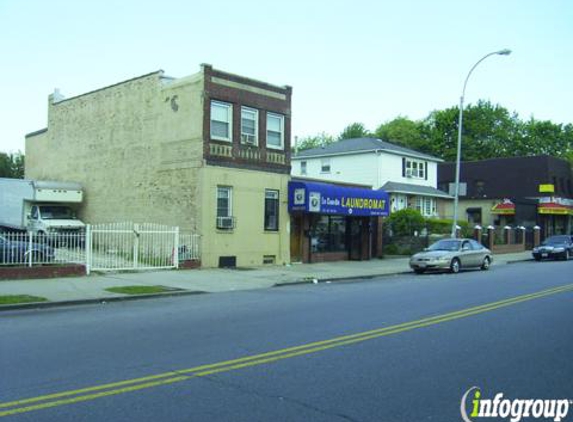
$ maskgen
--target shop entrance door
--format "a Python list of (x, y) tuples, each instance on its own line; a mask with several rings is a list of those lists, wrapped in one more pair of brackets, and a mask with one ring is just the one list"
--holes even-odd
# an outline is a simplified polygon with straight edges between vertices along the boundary
[(349, 229), (348, 233), (349, 237), (348, 241), (349, 249), (349, 260), (362, 260), (362, 220), (358, 218), (348, 218), (348, 223)]
[(303, 216), (294, 214), (291, 218), (290, 248), (291, 262), (302, 262), (302, 246), (303, 220)]

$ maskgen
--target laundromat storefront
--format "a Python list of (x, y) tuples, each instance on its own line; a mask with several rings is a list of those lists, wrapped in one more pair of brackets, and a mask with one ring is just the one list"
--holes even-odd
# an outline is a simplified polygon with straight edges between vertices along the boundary
[(295, 180), (289, 182), (288, 208), (291, 218), (291, 262), (316, 262), (346, 260), (363, 260), (382, 255), (382, 218), (388, 216), (389, 208), (389, 197), (385, 191), (315, 182)]

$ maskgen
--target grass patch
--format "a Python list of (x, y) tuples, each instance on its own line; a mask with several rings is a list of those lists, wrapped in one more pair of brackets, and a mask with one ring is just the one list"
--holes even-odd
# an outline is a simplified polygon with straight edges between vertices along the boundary
[(135, 285), (131, 286), (110, 287), (104, 290), (114, 293), (126, 294), (130, 295), (147, 294), (158, 293), (170, 291), (173, 291), (174, 289), (163, 287), (165, 286), (144, 286)]
[(17, 304), (21, 303), (44, 302), (48, 300), (44, 297), (40, 297), (28, 295), (0, 295), (0, 305)]

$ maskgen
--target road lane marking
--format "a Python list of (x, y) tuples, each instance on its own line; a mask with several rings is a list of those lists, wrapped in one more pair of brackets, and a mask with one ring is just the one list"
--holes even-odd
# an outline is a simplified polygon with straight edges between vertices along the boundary
[(0, 411), (0, 417), (22, 413), (96, 399), (102, 397), (121, 394), (184, 381), (193, 378), (206, 376), (228, 371), (270, 363), (298, 356), (305, 355), (369, 340), (472, 316), (536, 299), (569, 291), (573, 291), (573, 284), (569, 284), (550, 289), (485, 304), (461, 310), (367, 331), (259, 354), (170, 372), (79, 389), (66, 391), (8, 402), (0, 403), (0, 409), (13, 408), (6, 410)]

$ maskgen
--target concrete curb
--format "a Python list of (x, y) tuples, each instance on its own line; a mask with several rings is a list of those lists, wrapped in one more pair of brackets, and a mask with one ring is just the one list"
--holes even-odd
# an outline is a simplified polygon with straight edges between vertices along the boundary
[[(315, 284), (329, 282), (337, 282), (353, 280), (365, 280), (380, 277), (385, 277), (397, 275), (413, 274), (414, 271), (408, 270), (406, 271), (398, 271), (390, 273), (376, 274), (357, 276), (342, 277), (328, 278), (314, 278), (315, 282), (311, 280), (305, 278), (298, 281), (294, 281), (279, 283), (274, 284), (272, 287), (283, 287), (295, 285), (308, 284)], [(527, 259), (518, 259), (510, 261), (506, 261), (505, 264), (512, 264), (521, 262), (525, 262), (534, 261), (532, 257)], [(504, 265), (500, 263), (496, 265)]]
[[(93, 304), (102, 304), (114, 302), (130, 301), (166, 297), (172, 297), (205, 294), (210, 293), (205, 291), (172, 291), (170, 292), (123, 296), (115, 297), (107, 297), (88, 299), (84, 299), (61, 301), (34, 302), (9, 305), (0, 305), (0, 312), (5, 311), (29, 309), (42, 309), (69, 306)], [(408, 274), (413, 274), (413, 271), (398, 271), (390, 273), (378, 274), (372, 274), (359, 276), (312, 278), (306, 278), (295, 281), (291, 281), (273, 284), (271, 287), (284, 287), (296, 285), (327, 283), (328, 282), (341, 282), (353, 280), (367, 280), (380, 277), (387, 277)], [(532, 257), (525, 259), (518, 259), (510, 261), (506, 261), (505, 264), (534, 261)]]
[(386, 277), (398, 275), (409, 274), (413, 271), (397, 271), (397, 272), (378, 274), (361, 275), (355, 276), (340, 277), (336, 277), (314, 278), (313, 280), (303, 279), (299, 281), (294, 281), (279, 283), (274, 284), (272, 287), (283, 287), (295, 285), (308, 284), (314, 284), (330, 282), (341, 282), (353, 280), (365, 280), (382, 277)]
[(0, 305), (0, 312), (4, 311), (28, 309), (40, 309), (78, 305), (97, 304), (105, 304), (111, 302), (118, 302), (151, 299), (165, 297), (172, 297), (205, 294), (209, 292), (201, 291), (176, 291), (174, 292), (156, 293), (148, 294), (132, 295), (113, 297), (107, 297), (88, 299), (83, 299), (60, 301), (32, 302), (8, 305)]

